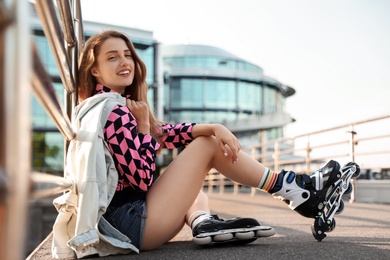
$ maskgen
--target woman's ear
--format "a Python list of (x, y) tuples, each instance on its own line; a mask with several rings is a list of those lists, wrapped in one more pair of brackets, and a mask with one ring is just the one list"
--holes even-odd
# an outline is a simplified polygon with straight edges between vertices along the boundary
[(93, 76), (97, 77), (98, 76), (98, 72), (96, 68), (97, 67), (95, 67), (91, 69), (91, 72)]

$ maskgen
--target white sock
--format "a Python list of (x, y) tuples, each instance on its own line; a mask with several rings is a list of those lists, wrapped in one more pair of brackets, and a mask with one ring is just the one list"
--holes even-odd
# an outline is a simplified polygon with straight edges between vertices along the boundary
[[(201, 211), (196, 211), (190, 215), (188, 222), (192, 229), (198, 224), (203, 221), (207, 219), (213, 218), (212, 217), (208, 212), (199, 210)], [(195, 216), (197, 217), (194, 217)]]

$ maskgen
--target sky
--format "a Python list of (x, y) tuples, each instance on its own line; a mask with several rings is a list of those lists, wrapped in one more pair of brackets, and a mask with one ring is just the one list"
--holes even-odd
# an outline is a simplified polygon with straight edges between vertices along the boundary
[(297, 121), (286, 126), (286, 136), (293, 136), (384, 115), (390, 114), (390, 2), (386, 0), (198, 0), (109, 0), (81, 0), (83, 20), (101, 22), (152, 31), (155, 39), (163, 44), (201, 44), (214, 46), (225, 50), (263, 68), (265, 74), (295, 89), (297, 93), (286, 100), (286, 111)]

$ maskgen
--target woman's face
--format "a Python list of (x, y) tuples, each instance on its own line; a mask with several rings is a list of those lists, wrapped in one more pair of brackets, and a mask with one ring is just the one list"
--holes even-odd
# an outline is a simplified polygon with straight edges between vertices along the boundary
[(91, 69), (92, 75), (96, 77), (97, 82), (103, 85), (108, 87), (113, 90), (123, 94), (126, 87), (132, 84), (134, 77), (135, 62), (134, 61), (130, 50), (123, 39), (119, 38), (110, 38), (105, 40), (100, 47), (99, 53), (96, 58), (97, 64)]

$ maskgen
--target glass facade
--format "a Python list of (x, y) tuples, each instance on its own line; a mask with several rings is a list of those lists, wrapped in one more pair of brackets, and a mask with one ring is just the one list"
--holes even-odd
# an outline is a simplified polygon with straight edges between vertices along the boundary
[[(282, 88), (282, 84), (274, 80), (264, 76), (262, 68), (232, 55), (220, 49), (211, 46), (185, 45), (164, 46), (163, 57), (164, 67), (169, 69), (170, 83), (164, 86), (164, 109), (166, 121), (176, 123), (185, 122), (208, 123), (221, 123), (238, 122), (248, 120), (257, 120), (264, 116), (280, 115), (284, 113), (285, 96)], [(248, 131), (241, 129), (236, 135), (245, 139), (259, 141), (258, 131), (263, 130), (267, 132), (267, 138), (275, 139), (283, 136), (283, 123), (270, 128), (259, 128)]]
[[(32, 131), (32, 150), (32, 169), (36, 171), (47, 172), (62, 175), (64, 160), (64, 138), (37, 99), (32, 94)], [(46, 39), (43, 33), (39, 28), (35, 28), (33, 39), (37, 47), (38, 53), (45, 67), (47, 72), (52, 78), (53, 86), (59, 99), (62, 101), (64, 100), (64, 89), (60, 79), (58, 70), (50, 48)]]
[[(63, 175), (64, 161), (64, 138), (46, 112), (35, 97), (36, 96), (32, 95), (32, 143), (32, 157), (32, 167), (33, 171), (48, 172), (59, 175)], [(38, 52), (47, 72), (51, 76), (53, 84), (60, 101), (64, 102), (64, 90), (55, 61), (48, 43), (41, 28), (37, 27), (33, 29), (33, 39), (37, 46)], [(155, 46), (153, 41), (138, 40), (132, 38), (135, 47), (142, 60), (144, 61), (148, 71), (147, 76), (147, 80), (148, 84), (153, 83), (154, 75)], [(152, 87), (148, 94), (149, 100), (153, 100), (154, 90)], [(94, 32), (87, 32), (86, 35), (90, 35)], [(153, 106), (153, 102), (151, 102), (150, 106)]]
[[(171, 121), (178, 122), (177, 120), (183, 119), (190, 120), (201, 119), (200, 123), (213, 122), (223, 122), (244, 119), (254, 115), (260, 115), (265, 111), (272, 112), (276, 111), (274, 99), (263, 103), (263, 93), (266, 88), (269, 97), (272, 93), (276, 97), (276, 91), (262, 86), (263, 85), (247, 82), (241, 82), (236, 80), (199, 78), (183, 78), (181, 79), (173, 79), (170, 85), (165, 87), (165, 108), (170, 112), (166, 114), (166, 120)], [(183, 118), (179, 115), (184, 115), (186, 111), (193, 111), (192, 115), (187, 113), (187, 117)], [(265, 107), (266, 104), (273, 108), (272, 110)]]

